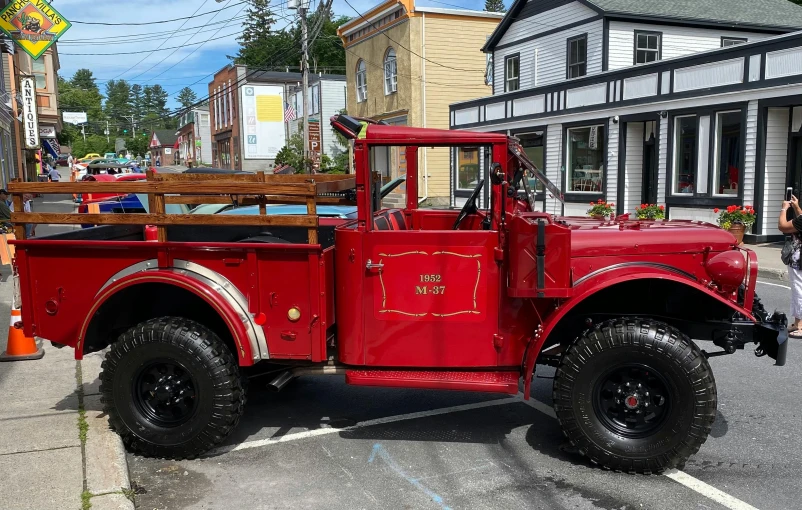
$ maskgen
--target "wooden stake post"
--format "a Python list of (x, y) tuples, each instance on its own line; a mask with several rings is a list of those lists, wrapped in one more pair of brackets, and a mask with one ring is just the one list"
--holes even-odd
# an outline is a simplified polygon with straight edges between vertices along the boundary
[[(284, 226), (307, 227), (309, 244), (318, 244), (317, 228), (319, 223), (316, 211), (317, 201), (342, 204), (348, 202), (338, 197), (317, 197), (318, 194), (344, 191), (355, 187), (355, 179), (349, 175), (277, 175), (260, 173), (219, 175), (209, 174), (158, 174), (148, 171), (147, 182), (135, 181), (118, 182), (10, 183), (9, 188), (15, 207), (11, 220), (15, 225), (16, 239), (25, 239), (25, 223), (43, 224), (154, 225), (158, 227), (158, 242), (167, 241), (166, 225), (189, 225)], [(27, 193), (38, 194), (135, 193), (148, 195), (149, 213), (111, 213), (89, 214), (67, 213), (23, 213), (22, 195)], [(246, 203), (258, 203), (260, 215), (165, 214), (166, 203), (198, 204), (203, 203)], [(307, 215), (267, 215), (266, 203), (306, 203)]]

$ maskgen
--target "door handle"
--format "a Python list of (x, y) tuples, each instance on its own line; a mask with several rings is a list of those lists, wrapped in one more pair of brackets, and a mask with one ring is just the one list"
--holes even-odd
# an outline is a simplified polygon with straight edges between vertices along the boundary
[(371, 259), (366, 260), (366, 269), (369, 270), (377, 269), (381, 269), (385, 266), (384, 265), (383, 263), (372, 263)]

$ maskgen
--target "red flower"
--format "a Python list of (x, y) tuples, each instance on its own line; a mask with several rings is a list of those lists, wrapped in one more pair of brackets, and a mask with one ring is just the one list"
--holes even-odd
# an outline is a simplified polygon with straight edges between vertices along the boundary
[(609, 203), (609, 205), (608, 203), (609, 207), (613, 207), (616, 205), (613, 203)]
[(595, 206), (595, 203), (594, 202), (590, 202), (591, 207), (592, 206)]
[(719, 209), (718, 208), (714, 208), (714, 213), (719, 213)]
[(660, 204), (659, 208), (662, 212), (664, 210), (664, 206), (662, 204), (661, 206)]

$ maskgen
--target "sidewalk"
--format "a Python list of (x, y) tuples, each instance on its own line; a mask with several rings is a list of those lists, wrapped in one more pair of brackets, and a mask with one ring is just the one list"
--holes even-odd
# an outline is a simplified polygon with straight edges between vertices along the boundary
[(777, 280), (788, 281), (788, 268), (782, 262), (780, 258), (783, 243), (768, 243), (770, 244), (748, 245), (744, 246), (756, 252), (758, 259), (758, 276), (762, 278), (767, 278)]
[[(20, 510), (105, 509), (133, 510), (125, 453), (119, 437), (110, 430), (100, 403), (98, 375), (102, 358), (101, 353), (88, 354), (82, 362), (76, 362), (72, 348), (55, 349), (50, 342), (43, 342), (45, 357), (39, 360), (0, 363), (0, 439), (0, 508)], [(0, 317), (9, 317), (13, 289), (10, 266), (1, 266), (0, 271)], [(72, 212), (73, 206), (69, 196), (55, 196), (45, 201), (37, 198), (33, 207), (38, 212)], [(0, 322), (0, 352), (6, 349), (8, 322)], [(53, 233), (64, 227), (40, 226), (36, 234)]]

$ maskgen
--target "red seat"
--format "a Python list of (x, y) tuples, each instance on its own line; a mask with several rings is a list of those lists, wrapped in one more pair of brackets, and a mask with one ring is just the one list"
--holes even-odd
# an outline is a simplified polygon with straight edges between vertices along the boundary
[(389, 209), (377, 213), (374, 218), (374, 230), (408, 230), (406, 218), (402, 209)]

